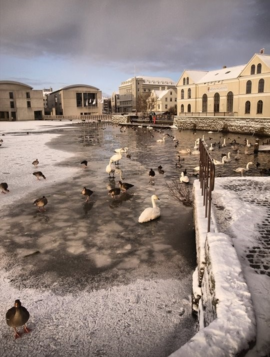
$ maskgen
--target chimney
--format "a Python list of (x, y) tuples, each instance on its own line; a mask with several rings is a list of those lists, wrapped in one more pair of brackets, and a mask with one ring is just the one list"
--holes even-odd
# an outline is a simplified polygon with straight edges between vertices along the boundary
[(226, 66), (225, 64), (223, 67), (224, 69), (228, 67)]

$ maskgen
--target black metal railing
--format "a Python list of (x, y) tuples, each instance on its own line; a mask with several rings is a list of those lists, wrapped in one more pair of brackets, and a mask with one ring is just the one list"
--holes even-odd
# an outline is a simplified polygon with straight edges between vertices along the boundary
[(205, 146), (203, 141), (200, 139), (199, 145), (200, 157), (200, 166), (199, 173), (200, 187), (202, 191), (203, 200), (203, 204), (205, 207), (205, 217), (208, 218), (208, 232), (210, 232), (211, 211), (212, 193), (214, 189), (215, 181), (215, 166), (209, 153)]

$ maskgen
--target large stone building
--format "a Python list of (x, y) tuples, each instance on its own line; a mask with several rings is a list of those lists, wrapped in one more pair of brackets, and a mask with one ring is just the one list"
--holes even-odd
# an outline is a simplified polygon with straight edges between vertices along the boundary
[(136, 76), (125, 81), (120, 84), (119, 89), (119, 111), (124, 113), (129, 112), (140, 110), (138, 108), (138, 104), (142, 98), (146, 99), (150, 94), (152, 90), (163, 90), (172, 88), (176, 88), (175, 82), (168, 78), (157, 77), (141, 76)]
[(160, 112), (165, 112), (169, 110), (174, 110), (175, 114), (176, 113), (177, 107), (177, 92), (176, 88), (170, 88), (172, 89), (158, 90), (152, 90), (150, 95), (148, 99), (147, 100), (147, 107), (148, 111), (152, 111), (157, 113)]
[(52, 92), (48, 94), (48, 110), (54, 115), (72, 116), (93, 115), (102, 115), (102, 92), (97, 88), (92, 86), (81, 84), (77, 84), (75, 85), (71, 85)]
[(27, 120), (42, 119), (44, 111), (43, 102), (43, 94), (42, 90), (35, 90), (30, 86), (19, 82), (0, 80), (0, 120)]
[(179, 116), (184, 115), (201, 115), (205, 116), (220, 115), (226, 115), (246, 117), (270, 117), (270, 56), (263, 53), (259, 54), (255, 54), (247, 64), (233, 67), (224, 67), (216, 70), (208, 71), (203, 71), (185, 70), (181, 76), (177, 84), (177, 113)]

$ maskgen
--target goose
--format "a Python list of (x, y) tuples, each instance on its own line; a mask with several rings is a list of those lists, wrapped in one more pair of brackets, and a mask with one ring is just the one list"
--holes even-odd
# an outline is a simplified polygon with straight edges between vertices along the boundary
[(161, 164), (158, 168), (158, 172), (161, 174), (164, 174), (165, 172), (162, 168)]
[(240, 160), (241, 156), (240, 157), (240, 152), (241, 151), (237, 150), (237, 153), (234, 158), (236, 160)]
[(119, 164), (119, 160), (123, 159), (122, 158), (122, 155), (120, 151), (119, 153), (117, 153), (110, 158), (110, 162), (114, 162), (115, 164)]
[(39, 164), (39, 160), (37, 159), (32, 162), (32, 163), (35, 167)]
[(152, 195), (151, 198), (152, 203), (152, 207), (149, 207), (144, 210), (139, 217), (138, 220), (139, 223), (143, 223), (148, 222), (157, 218), (160, 216), (160, 209), (156, 204), (156, 200), (160, 200), (159, 199), (157, 195)]
[(112, 173), (113, 176), (112, 176), (114, 179), (115, 167), (114, 169), (111, 165), (111, 160), (108, 165), (107, 165), (105, 170), (109, 175), (110, 178)]
[(29, 319), (30, 315), (28, 311), (25, 307), (23, 307), (20, 301), (21, 300), (15, 300), (14, 307), (10, 308), (6, 313), (6, 321), (8, 326), (12, 327), (15, 331), (15, 339), (20, 337), (21, 335), (17, 332), (17, 328), (23, 326), (24, 330), (25, 333), (29, 333), (30, 329), (27, 328), (26, 324)]
[(241, 173), (241, 176), (243, 176), (244, 172), (248, 171), (249, 170), (249, 166), (253, 164), (252, 162), (248, 162), (246, 166), (246, 168), (244, 168), (240, 167), (234, 170), (233, 171), (237, 173)]
[(184, 149), (177, 151), (181, 154), (190, 154), (191, 152), (191, 150), (189, 149)]
[(224, 156), (224, 160), (225, 164), (226, 162), (230, 162), (231, 160), (230, 154), (232, 153), (228, 152), (227, 156)]
[(164, 144), (165, 140), (165, 136), (164, 135), (162, 139), (158, 139), (157, 142), (163, 142)]
[(8, 188), (8, 184), (4, 182), (5, 183), (1, 183), (0, 185), (0, 189), (3, 190), (1, 192), (5, 194), (8, 192), (10, 192)]
[(48, 201), (46, 197), (44, 196), (41, 198), (39, 198), (34, 201), (33, 204), (37, 206), (39, 211), (42, 209), (42, 211), (45, 211), (45, 208), (43, 208), (47, 205)]
[(37, 171), (32, 174), (37, 177), (37, 178), (39, 181), (42, 176), (44, 180), (45, 178), (46, 180), (46, 178), (41, 171)]
[(211, 143), (209, 150), (212, 151), (214, 150), (213, 144)]
[(83, 160), (81, 163), (82, 167), (86, 168), (88, 163), (88, 161), (87, 160)]
[(215, 159), (213, 159), (213, 163), (216, 165), (223, 165), (225, 162), (225, 157), (227, 156), (223, 156), (221, 161), (219, 161)]
[(115, 197), (121, 194), (121, 189), (119, 188), (114, 188), (110, 190), (109, 190), (108, 194), (111, 195), (112, 198), (116, 198)]
[(186, 176), (184, 172), (181, 172), (180, 181), (180, 183), (189, 183), (189, 177), (187, 175)]
[(89, 202), (90, 198), (93, 193), (93, 191), (90, 191), (92, 190), (85, 188), (87, 187), (83, 187), (83, 189), (81, 193), (82, 193), (82, 195), (86, 196), (86, 201), (84, 202)]
[(129, 189), (135, 186), (132, 184), (127, 183), (120, 181), (119, 182), (119, 186), (122, 191), (125, 192)]
[(226, 147), (226, 139), (225, 137), (221, 146), (224, 147)]

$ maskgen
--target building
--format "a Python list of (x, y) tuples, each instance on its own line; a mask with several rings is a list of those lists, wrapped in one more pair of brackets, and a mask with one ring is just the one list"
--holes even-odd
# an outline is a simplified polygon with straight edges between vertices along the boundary
[(120, 84), (119, 89), (119, 112), (123, 112), (123, 113), (135, 111), (141, 111), (141, 103), (149, 97), (152, 90), (163, 90), (172, 88), (176, 88), (175, 82), (168, 78), (157, 77), (141, 76), (136, 76), (125, 81)]
[(246, 117), (270, 117), (270, 55), (265, 55), (262, 50), (260, 54), (255, 54), (247, 64), (231, 67), (225, 67), (210, 71), (199, 71), (185, 70), (182, 74), (177, 84), (177, 114), (180, 116), (184, 114), (202, 114), (205, 116), (210, 116), (219, 114)]
[(172, 89), (158, 90), (152, 90), (148, 99), (147, 100), (147, 109), (148, 111), (152, 111), (157, 113), (160, 112), (164, 112), (170, 110), (175, 112), (176, 114), (177, 110), (177, 89), (175, 88), (170, 88)]
[(42, 119), (44, 111), (43, 102), (43, 95), (42, 90), (35, 90), (30, 86), (19, 82), (2, 80), (0, 83), (0, 120), (29, 120)]
[(81, 84), (77, 84), (64, 87), (58, 90), (52, 92), (48, 94), (48, 109), (52, 115), (74, 116), (91, 115), (102, 115), (102, 92), (97, 88), (92, 86)]
[(102, 111), (104, 115), (105, 114), (110, 114), (112, 111), (111, 102), (111, 98), (109, 98), (103, 97), (102, 101), (103, 107)]
[(120, 97), (118, 92), (113, 92), (111, 97), (111, 101), (112, 113), (119, 113), (120, 111)]
[(43, 89), (43, 97), (44, 113), (47, 115), (51, 114), (50, 113), (48, 110), (48, 96), (52, 91), (53, 93), (53, 89), (51, 87), (47, 89)]

